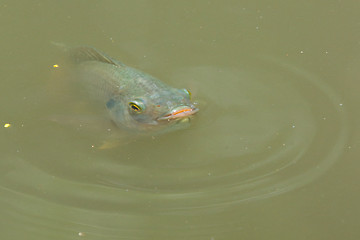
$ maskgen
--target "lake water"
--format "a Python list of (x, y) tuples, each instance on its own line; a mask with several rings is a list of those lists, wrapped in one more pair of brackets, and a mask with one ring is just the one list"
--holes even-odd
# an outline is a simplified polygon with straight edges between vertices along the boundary
[[(360, 141), (359, 79), (360, 41), (360, 3), (356, 1), (326, 1), (306, 2), (257, 0), (253, 1), (82, 1), (4, 1), (0, 3), (1, 48), (0, 129), (0, 239), (157, 239), (216, 240), (227, 239), (360, 239), (359, 147)], [(77, 93), (63, 83), (62, 54), (52, 42), (66, 43), (70, 46), (89, 45), (102, 50), (118, 60), (151, 74), (172, 86), (190, 89), (200, 109), (188, 129), (139, 139), (124, 138), (105, 115), (99, 114), (100, 121), (83, 116), (96, 111), (91, 104), (77, 100)], [(101, 149), (102, 144), (117, 135), (120, 143), (109, 149)]]

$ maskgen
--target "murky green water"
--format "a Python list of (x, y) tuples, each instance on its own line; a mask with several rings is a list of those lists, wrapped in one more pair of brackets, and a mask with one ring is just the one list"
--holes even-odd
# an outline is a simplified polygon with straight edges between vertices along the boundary
[[(278, 1), (198, 1), (194, 2), (140, 1), (6, 1), (0, 3), (1, 49), (0, 128), (0, 239), (187, 239), (359, 239), (359, 141), (359, 73), (358, 65), (360, 50), (359, 14), (360, 6), (357, 1), (320, 1), (313, 3)], [(61, 54), (51, 41), (74, 45), (91, 45), (132, 66), (152, 74), (173, 86), (190, 88), (201, 109), (188, 129), (159, 136), (125, 140), (116, 128), (100, 114), (101, 124), (83, 116), (92, 111), (91, 104), (75, 101), (77, 93), (61, 82), (63, 70), (52, 66), (61, 62)], [(99, 145), (119, 134), (120, 146), (102, 151)]]

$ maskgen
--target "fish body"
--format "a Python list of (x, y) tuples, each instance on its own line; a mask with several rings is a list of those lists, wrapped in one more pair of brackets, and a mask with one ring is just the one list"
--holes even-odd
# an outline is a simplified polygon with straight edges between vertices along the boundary
[(91, 47), (80, 47), (69, 50), (72, 61), (75, 63), (76, 76), (80, 89), (84, 91), (93, 99), (94, 99), (106, 108), (112, 120), (118, 127), (129, 131), (142, 132), (166, 131), (181, 128), (188, 125), (190, 117), (197, 113), (198, 109), (192, 101), (190, 92), (185, 89), (178, 89), (168, 85), (156, 78), (139, 70), (128, 66)]

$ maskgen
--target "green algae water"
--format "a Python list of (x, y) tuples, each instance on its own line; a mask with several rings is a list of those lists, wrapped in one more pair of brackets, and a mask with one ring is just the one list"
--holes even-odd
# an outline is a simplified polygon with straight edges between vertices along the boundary
[[(196, 3), (156, 1), (64, 1), (60, 3), (40, 1), (0, 3), (0, 15), (3, 32), (1, 86), (0, 127), (0, 235), (1, 239), (197, 239), (358, 239), (358, 203), (360, 196), (357, 190), (359, 142), (358, 76), (359, 36), (354, 30), (359, 19), (357, 12), (360, 8), (357, 2), (292, 3), (257, 1), (247, 2), (227, 1), (223, 2), (200, 1)], [(123, 133), (95, 103), (78, 98), (78, 91), (64, 80), (61, 53), (52, 45), (53, 41), (67, 43), (72, 46), (91, 45), (135, 68), (157, 77), (173, 88), (190, 90), (200, 109), (187, 128), (159, 135), (151, 134), (140, 138)], [(119, 138), (120, 144), (108, 149), (100, 149), (103, 142)]]

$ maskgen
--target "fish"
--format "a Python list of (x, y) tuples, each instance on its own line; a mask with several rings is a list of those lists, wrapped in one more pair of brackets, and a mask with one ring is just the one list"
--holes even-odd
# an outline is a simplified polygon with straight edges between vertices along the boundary
[(92, 47), (86, 46), (81, 46), (68, 49), (68, 53), (74, 70), (75, 79), (80, 91), (85, 93), (90, 99), (100, 104), (106, 111), (115, 125), (119, 128), (128, 132), (143, 133), (162, 133), (185, 128), (189, 126), (191, 118), (200, 110), (192, 99), (190, 90), (171, 87), (157, 78), (139, 70), (128, 66), (123, 63)]

